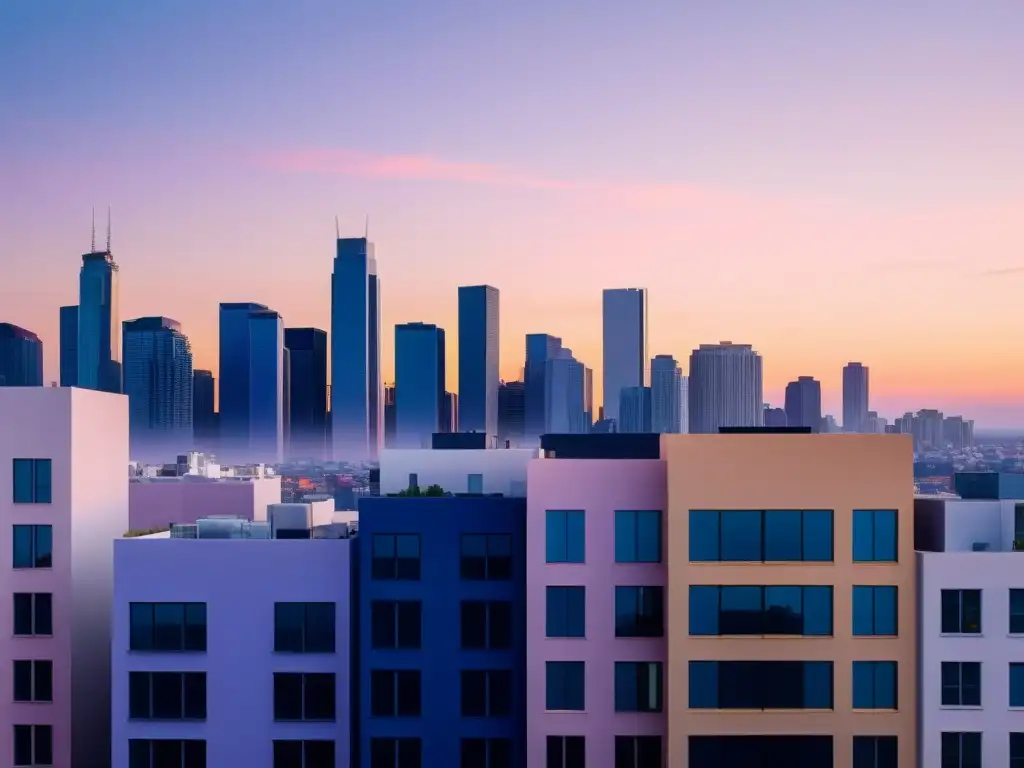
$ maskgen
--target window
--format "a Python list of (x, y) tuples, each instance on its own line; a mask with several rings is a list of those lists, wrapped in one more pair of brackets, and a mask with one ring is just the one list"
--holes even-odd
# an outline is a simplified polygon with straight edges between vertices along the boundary
[(372, 717), (420, 717), (422, 710), (421, 681), (421, 670), (370, 670), (370, 708)]
[(942, 732), (941, 737), (941, 768), (982, 768), (982, 734), (978, 732)]
[(19, 768), (26, 766), (53, 766), (53, 749), (52, 726), (46, 725), (14, 725), (14, 765)]
[(335, 768), (335, 742), (330, 740), (274, 740), (273, 745), (273, 768)]
[(130, 651), (207, 651), (207, 611), (205, 603), (130, 603)]
[(422, 743), (420, 738), (410, 737), (403, 738), (370, 738), (370, 768), (423, 768), (422, 759)]
[(512, 676), (509, 670), (463, 670), (461, 674), (461, 714), (465, 717), (507, 717), (511, 715), (512, 701)]
[(336, 687), (334, 673), (274, 673), (274, 719), (280, 721), (333, 721), (335, 717)]
[(206, 742), (202, 740), (155, 739), (151, 740), (131, 739), (129, 743), (129, 765), (133, 768), (206, 768)]
[(1024, 663), (1009, 663), (1009, 707), (1024, 707)]
[(760, 710), (783, 709), (833, 709), (833, 662), (804, 661), (690, 661), (689, 666), (689, 706), (693, 709), (741, 709)]
[(17, 702), (53, 702), (53, 663), (49, 660), (14, 660), (13, 665), (13, 687), (14, 691), (13, 700)]
[(13, 462), (13, 503), (18, 504), (52, 504), (52, 463), (50, 459), (21, 459), (15, 458)]
[(852, 622), (853, 636), (898, 636), (898, 588), (894, 586), (853, 586)]
[(941, 590), (941, 634), (981, 634), (981, 590)]
[(831, 636), (833, 632), (833, 588), (829, 586), (693, 586), (689, 590), (690, 635), (698, 636), (731, 635), (782, 635)]
[(471, 473), (467, 475), (467, 490), (469, 494), (483, 494), (483, 474), (479, 473)]
[(1024, 589), (1009, 589), (1010, 598), (1009, 603), (1009, 632), (1012, 634), (1024, 634)]
[(853, 740), (853, 755), (852, 768), (898, 768), (898, 736), (862, 736), (854, 735)]
[(585, 736), (547, 736), (546, 743), (546, 764), (543, 768), (586, 768), (585, 753)]
[(579, 638), (585, 637), (586, 599), (586, 591), (584, 586), (547, 586), (546, 591), (546, 637)]
[(1024, 768), (1024, 733), (1018, 732), (1011, 732), (1009, 735), (1010, 768)]
[(297, 603), (289, 602), (279, 602), (275, 604), (274, 647), (275, 652), (310, 653), (335, 653), (335, 603), (331, 602)]
[(13, 598), (13, 619), (15, 636), (49, 636), (53, 635), (52, 610), (52, 593), (14, 593)]
[(614, 768), (656, 768), (663, 764), (662, 753), (662, 741), (660, 736), (615, 736), (615, 745)]
[(727, 768), (752, 766), (760, 766), (764, 768), (781, 768), (790, 766), (802, 768), (831, 768), (834, 764), (833, 740), (831, 736), (759, 735), (734, 735), (730, 736), (690, 736), (688, 742), (689, 768)]
[(854, 709), (898, 709), (897, 682), (897, 663), (893, 661), (854, 661), (852, 672), (852, 696)]
[(658, 662), (615, 662), (615, 712), (657, 713), (662, 711), (663, 703), (663, 675), (662, 664)]
[(129, 718), (141, 720), (205, 720), (207, 715), (206, 696), (206, 672), (129, 672)]
[(585, 563), (585, 512), (581, 510), (562, 511), (549, 509), (546, 513), (546, 563)]
[(510, 738), (463, 738), (460, 747), (460, 768), (512, 768), (512, 743)]
[(421, 560), (421, 543), (419, 534), (374, 534), (372, 538), (372, 552), (371, 575), (374, 580), (407, 580), (416, 581), (420, 580)]
[(546, 666), (546, 709), (550, 711), (583, 711), (585, 707), (585, 663), (573, 661), (547, 661)]
[(17, 569), (52, 568), (53, 543), (52, 525), (13, 525), (13, 567)]
[(690, 561), (698, 562), (833, 562), (833, 512), (829, 510), (733, 510), (725, 511), (691, 510), (689, 514), (690, 536)]
[(615, 514), (615, 562), (620, 563), (660, 563), (662, 559), (662, 511), (647, 511), (617, 510)]
[(941, 662), (941, 683), (942, 689), (941, 702), (943, 706), (981, 706), (981, 662)]
[(416, 650), (421, 648), (422, 607), (421, 601), (371, 601), (371, 644), (374, 649)]
[(853, 562), (898, 562), (898, 518), (896, 510), (853, 510)]
[(464, 534), (461, 539), (461, 549), (460, 570), (461, 578), (465, 580), (497, 580), (506, 581), (512, 579), (512, 536), (507, 534)]
[(664, 588), (660, 586), (616, 586), (615, 591), (615, 633), (617, 637), (664, 637)]
[(461, 645), (463, 649), (509, 649), (512, 645), (512, 603), (508, 601), (462, 601), (461, 606)]

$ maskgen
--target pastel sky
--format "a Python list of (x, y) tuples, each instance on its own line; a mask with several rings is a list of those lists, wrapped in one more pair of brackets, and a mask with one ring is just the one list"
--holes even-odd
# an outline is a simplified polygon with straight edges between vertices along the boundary
[(456, 287), (487, 282), (501, 289), (502, 373), (517, 376), (528, 331), (559, 334), (584, 362), (600, 369), (601, 288), (643, 286), (650, 288), (650, 351), (685, 358), (696, 344), (723, 340), (753, 344), (764, 357), (766, 400), (778, 403), (787, 380), (813, 374), (824, 383), (826, 411), (839, 414), (841, 366), (852, 359), (871, 366), (872, 407), (889, 417), (926, 406), (963, 414), (988, 427), (1024, 426), (1021, 302), (1024, 266), (1024, 6), (1019, 0), (860, 0), (713, 0), (474, 2), (470, 0), (145, 0), (9, 0), (0, 5), (0, 316), (44, 337), (48, 378), (57, 378), (58, 305), (76, 302), (79, 255), (88, 249), (90, 209), (113, 208), (113, 250), (121, 268), (122, 318), (161, 314), (180, 320), (193, 343), (197, 367), (216, 368), (218, 301), (258, 300), (281, 311), (288, 325), (327, 327), (335, 215), (347, 235), (361, 235), (367, 214), (382, 277), (385, 375), (393, 371), (393, 324), (413, 320), (435, 322), (449, 330), (449, 384), (456, 387)]

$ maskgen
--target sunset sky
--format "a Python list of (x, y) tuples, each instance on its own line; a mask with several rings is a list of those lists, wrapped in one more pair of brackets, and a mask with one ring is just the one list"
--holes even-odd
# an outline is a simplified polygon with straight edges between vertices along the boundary
[(765, 400), (778, 404), (786, 382), (802, 374), (822, 380), (827, 412), (840, 415), (841, 367), (852, 359), (871, 366), (871, 407), (889, 418), (927, 406), (974, 418), (981, 427), (1024, 426), (1024, 8), (1020, 0), (862, 0), (712, 0), (523, 0), (513, 3), (442, 0), (74, 0), (0, 1), (0, 319), (37, 331), (46, 343), (46, 378), (57, 378), (58, 306), (76, 302), (80, 255), (89, 248), (90, 209), (96, 208), (102, 242), (107, 206), (113, 206), (113, 251), (121, 269), (121, 319), (162, 314), (179, 320), (193, 343), (197, 366), (216, 369), (218, 301), (261, 301), (282, 312), (287, 325), (328, 328), (335, 215), (344, 235), (361, 236), (367, 214), (382, 281), (385, 378), (393, 373), (393, 325), (418, 319), (448, 330), (450, 387), (456, 387), (457, 285), (489, 283), (501, 289), (502, 374), (517, 377), (527, 332), (552, 332), (596, 371), (601, 366), (601, 288), (643, 286), (650, 292), (650, 351), (686, 359), (697, 343), (724, 340), (753, 344), (764, 357)]

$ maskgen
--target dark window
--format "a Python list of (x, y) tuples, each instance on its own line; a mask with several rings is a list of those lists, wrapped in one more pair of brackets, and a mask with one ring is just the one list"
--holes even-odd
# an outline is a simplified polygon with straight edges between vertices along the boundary
[(662, 561), (662, 511), (648, 510), (639, 511), (627, 510), (617, 510), (615, 514), (615, 562), (620, 563), (658, 563)]
[(274, 719), (280, 721), (331, 721), (335, 720), (336, 696), (335, 673), (274, 673)]
[(52, 504), (52, 464), (50, 459), (13, 459), (13, 502), (17, 504)]
[(760, 710), (783, 709), (833, 709), (833, 662), (808, 661), (690, 661), (689, 666), (689, 706), (693, 709), (741, 709)]
[(1010, 768), (1024, 768), (1024, 733), (1018, 732), (1011, 732), (1009, 735)]
[(853, 510), (853, 562), (898, 562), (898, 516), (896, 510)]
[(466, 649), (510, 649), (512, 644), (512, 603), (508, 601), (462, 601), (461, 606), (461, 648)]
[(978, 732), (942, 732), (941, 737), (941, 768), (982, 768), (982, 734)]
[(616, 586), (615, 591), (615, 633), (617, 637), (664, 637), (664, 588), (660, 586)]
[(853, 636), (896, 636), (898, 632), (898, 588), (894, 586), (859, 586), (853, 586), (852, 615)]
[(946, 634), (981, 634), (981, 590), (941, 590), (941, 633)]
[(372, 552), (371, 575), (374, 580), (409, 580), (416, 581), (420, 580), (421, 560), (421, 543), (419, 534), (374, 534), (372, 538)]
[(205, 720), (207, 715), (206, 696), (206, 672), (129, 672), (129, 715), (130, 719), (151, 720)]
[(460, 746), (460, 768), (512, 768), (512, 740), (507, 738), (462, 738)]
[(335, 768), (335, 742), (330, 740), (274, 740), (273, 745), (273, 768)]
[(1024, 634), (1024, 589), (1010, 589), (1009, 592), (1010, 597), (1009, 602), (1009, 632), (1012, 634)]
[(420, 738), (414, 737), (407, 737), (403, 738), (370, 738), (370, 768), (423, 768), (422, 757), (422, 743)]
[(698, 562), (833, 562), (833, 512), (829, 510), (731, 510), (725, 511), (691, 510), (689, 514), (690, 536), (690, 561)]
[(547, 586), (546, 591), (546, 637), (562, 637), (581, 638), (585, 637), (586, 597), (586, 591), (584, 586)]
[(690, 634), (699, 636), (716, 635), (784, 635), (831, 636), (833, 631), (833, 588), (829, 586), (714, 586), (692, 585), (689, 592)]
[(941, 662), (941, 681), (942, 689), (941, 702), (943, 706), (981, 706), (981, 662)]
[(662, 711), (663, 703), (663, 671), (661, 662), (615, 662), (615, 687), (614, 692), (616, 712), (658, 713)]
[(206, 741), (199, 740), (156, 739), (152, 740), (132, 739), (129, 743), (129, 768), (206, 768)]
[(546, 515), (546, 562), (551, 563), (585, 563), (586, 538), (585, 533), (585, 512), (581, 510), (547, 510)]
[[(14, 765), (19, 768), (26, 766), (53, 766), (53, 741), (52, 726), (46, 725), (14, 725)], [(136, 768), (133, 762), (132, 768)]]
[(336, 608), (334, 602), (315, 602), (309, 603), (287, 602), (279, 602), (275, 604), (274, 647), (276, 652), (308, 653), (335, 653), (335, 634)]
[(662, 741), (660, 736), (615, 736), (615, 745), (614, 768), (658, 768), (663, 764), (662, 751)]
[(207, 641), (207, 611), (205, 603), (130, 603), (130, 651), (206, 651)]
[(463, 580), (510, 580), (512, 576), (512, 536), (507, 534), (463, 534), (461, 541), (460, 575)]
[(461, 714), (465, 717), (507, 717), (511, 715), (512, 701), (512, 673), (506, 670), (462, 670), (461, 675)]
[(1024, 663), (1009, 663), (1009, 707), (1024, 707)]
[(13, 597), (13, 619), (15, 636), (49, 636), (53, 634), (52, 610), (52, 593), (15, 593)]
[(383, 600), (371, 602), (371, 644), (374, 649), (392, 649), (411, 650), (420, 649), (421, 643), (422, 610), (420, 601), (398, 601)]
[(53, 663), (49, 660), (13, 660), (13, 674), (14, 702), (53, 702)]
[(585, 663), (581, 661), (547, 661), (546, 666), (546, 709), (550, 711), (583, 711), (585, 707)]
[(422, 711), (421, 674), (420, 670), (370, 670), (370, 701), (371, 717), (419, 717)]
[(731, 736), (689, 736), (689, 768), (781, 768), (785, 766), (804, 768), (833, 768), (833, 740), (831, 736), (800, 736), (792, 735), (762, 736), (735, 735)]
[(853, 753), (852, 768), (898, 768), (898, 736), (862, 736), (854, 735), (853, 740)]
[(574, 736), (546, 736), (546, 764), (543, 768), (586, 768), (585, 736), (572, 735)]
[(52, 568), (53, 544), (52, 525), (13, 525), (13, 567), (19, 569)]
[(852, 700), (854, 709), (898, 709), (897, 678), (897, 663), (893, 661), (854, 661), (852, 671)]

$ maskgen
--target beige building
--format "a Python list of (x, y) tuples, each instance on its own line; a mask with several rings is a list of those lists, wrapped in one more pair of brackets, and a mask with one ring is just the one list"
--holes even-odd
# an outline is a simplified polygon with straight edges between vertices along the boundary
[(714, 768), (798, 765), (802, 768), (854, 768), (854, 750), (859, 751), (858, 767), (916, 764), (915, 579), (911, 437), (902, 435), (721, 434), (662, 436), (662, 454), (668, 477), (667, 553), (668, 571), (668, 768)]

